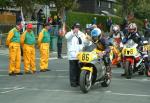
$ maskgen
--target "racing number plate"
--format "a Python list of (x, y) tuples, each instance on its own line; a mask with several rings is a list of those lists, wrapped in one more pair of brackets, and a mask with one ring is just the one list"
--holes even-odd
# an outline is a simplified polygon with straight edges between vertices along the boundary
[(150, 51), (150, 45), (144, 45), (143, 50), (144, 51)]
[(85, 53), (87, 52), (83, 53), (82, 54), (80, 58), (80, 61), (83, 62), (90, 62), (92, 58), (90, 54), (91, 53)]
[(134, 56), (132, 55), (136, 54), (136, 50), (134, 49), (126, 49), (128, 48), (124, 49), (124, 55), (129, 56)]

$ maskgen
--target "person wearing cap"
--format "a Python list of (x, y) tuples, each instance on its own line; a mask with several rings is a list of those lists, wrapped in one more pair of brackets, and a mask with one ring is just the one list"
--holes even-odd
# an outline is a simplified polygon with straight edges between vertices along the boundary
[(77, 58), (77, 54), (82, 51), (83, 51), (83, 49), (85, 45), (86, 39), (84, 38), (86, 38), (84, 33), (80, 31), (80, 25), (79, 23), (75, 23), (73, 26), (71, 31), (67, 32), (67, 35), (66, 33), (65, 38), (67, 39), (67, 43), (68, 55), (69, 63), (70, 79), (70, 83), (71, 87), (77, 87), (79, 84), (80, 68), (78, 62), (79, 62)]
[(17, 27), (15, 27), (9, 31), (6, 41), (6, 44), (9, 48), (9, 74), (10, 76), (17, 75), (22, 75), (21, 71), (20, 73), (21, 58), (20, 43), (20, 31), (22, 28), (22, 27), (21, 23), (19, 23), (15, 26)]
[(29, 74), (34, 73), (36, 72), (35, 59), (35, 44), (36, 42), (34, 32), (32, 31), (33, 25), (29, 23), (30, 24), (27, 24), (26, 28), (27, 28), (23, 34), (21, 36), (21, 44), (23, 47), (23, 52), (24, 64), (24, 68), (25, 74)]
[(48, 31), (50, 27), (51, 26), (47, 23), (43, 25), (44, 28), (42, 30), (39, 34), (38, 40), (38, 44), (40, 49), (40, 71), (43, 72), (49, 71), (48, 67), (49, 53), (49, 49), (50, 45), (49, 47), (50, 43), (50, 35)]

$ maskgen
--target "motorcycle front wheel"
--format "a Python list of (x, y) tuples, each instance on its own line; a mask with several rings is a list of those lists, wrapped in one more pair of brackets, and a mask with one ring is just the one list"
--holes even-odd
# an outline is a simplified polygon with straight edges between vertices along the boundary
[(83, 93), (87, 93), (90, 89), (91, 88), (92, 80), (90, 77), (90, 73), (92, 72), (86, 70), (82, 70), (80, 74), (80, 88)]
[(132, 75), (132, 69), (129, 61), (126, 61), (125, 64), (125, 71), (126, 77), (127, 79), (131, 79)]

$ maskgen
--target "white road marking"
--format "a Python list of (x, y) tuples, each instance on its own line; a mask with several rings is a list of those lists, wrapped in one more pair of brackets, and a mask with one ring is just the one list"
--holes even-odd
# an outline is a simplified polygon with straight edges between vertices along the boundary
[(148, 81), (149, 83), (150, 79), (150, 78), (145, 78), (133, 79), (134, 78), (130, 79), (122, 78), (123, 79), (116, 78), (112, 78), (112, 80), (116, 80), (127, 81), (134, 81), (147, 82)]
[(76, 91), (64, 90), (55, 89), (49, 90), (51, 89), (44, 89), (32, 88), (25, 88), (24, 90), (39, 91), (43, 91), (50, 92), (57, 92), (70, 93), (80, 93), (82, 91)]
[(19, 88), (17, 87), (15, 88), (11, 89), (13, 90), (9, 90), (2, 92), (0, 92), (2, 94), (8, 93), (11, 92), (21, 90), (25, 88), (23, 87)]
[(150, 95), (140, 94), (132, 94), (120, 93), (116, 93), (111, 91), (107, 92), (108, 91), (104, 92), (107, 94), (116, 95), (124, 96), (128, 96), (141, 97), (150, 97)]
[(0, 89), (4, 90), (3, 89), (5, 90), (17, 88), (19, 86), (14, 86), (16, 87), (9, 87), (5, 88), (7, 87), (3, 88), (0, 88)]
[(52, 71), (63, 72), (69, 72), (69, 70), (54, 70)]
[[(31, 88), (24, 88), (24, 90), (38, 91), (52, 92), (59, 92), (63, 93), (61, 92), (66, 93), (83, 93), (80, 91), (74, 91), (68, 90), (54, 89), (45, 89)], [(105, 91), (104, 93), (108, 95), (113, 95), (126, 96), (140, 97), (150, 97), (150, 95), (140, 94), (130, 94), (122, 93), (118, 93), (110, 91)], [(91, 93), (96, 93), (97, 94), (98, 92), (98, 94), (102, 92), (93, 91), (93, 92), (91, 90)]]
[(0, 77), (8, 77), (10, 75), (0, 75)]
[(38, 76), (36, 77), (43, 78), (68, 78), (70, 76)]
[[(56, 57), (53, 57), (49, 58), (49, 60), (55, 60), (59, 58)], [(66, 56), (61, 56), (65, 59), (68, 57)], [(41, 58), (36, 58), (38, 60)]]
[(0, 53), (0, 55), (8, 56), (8, 54), (6, 53)]

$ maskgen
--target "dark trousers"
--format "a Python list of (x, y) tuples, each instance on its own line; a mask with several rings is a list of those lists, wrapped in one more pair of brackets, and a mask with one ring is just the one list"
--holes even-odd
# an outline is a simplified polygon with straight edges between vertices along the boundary
[(58, 57), (61, 57), (62, 51), (62, 43), (57, 43), (57, 47)]
[(105, 66), (110, 66), (110, 59), (109, 54), (107, 54), (103, 56), (103, 59)]
[(69, 64), (70, 74), (70, 83), (71, 85), (74, 84), (78, 85), (79, 84), (80, 72), (79, 61), (77, 60), (69, 60)]
[(21, 55), (23, 58), (23, 47), (21, 47), (20, 51), (21, 49)]

